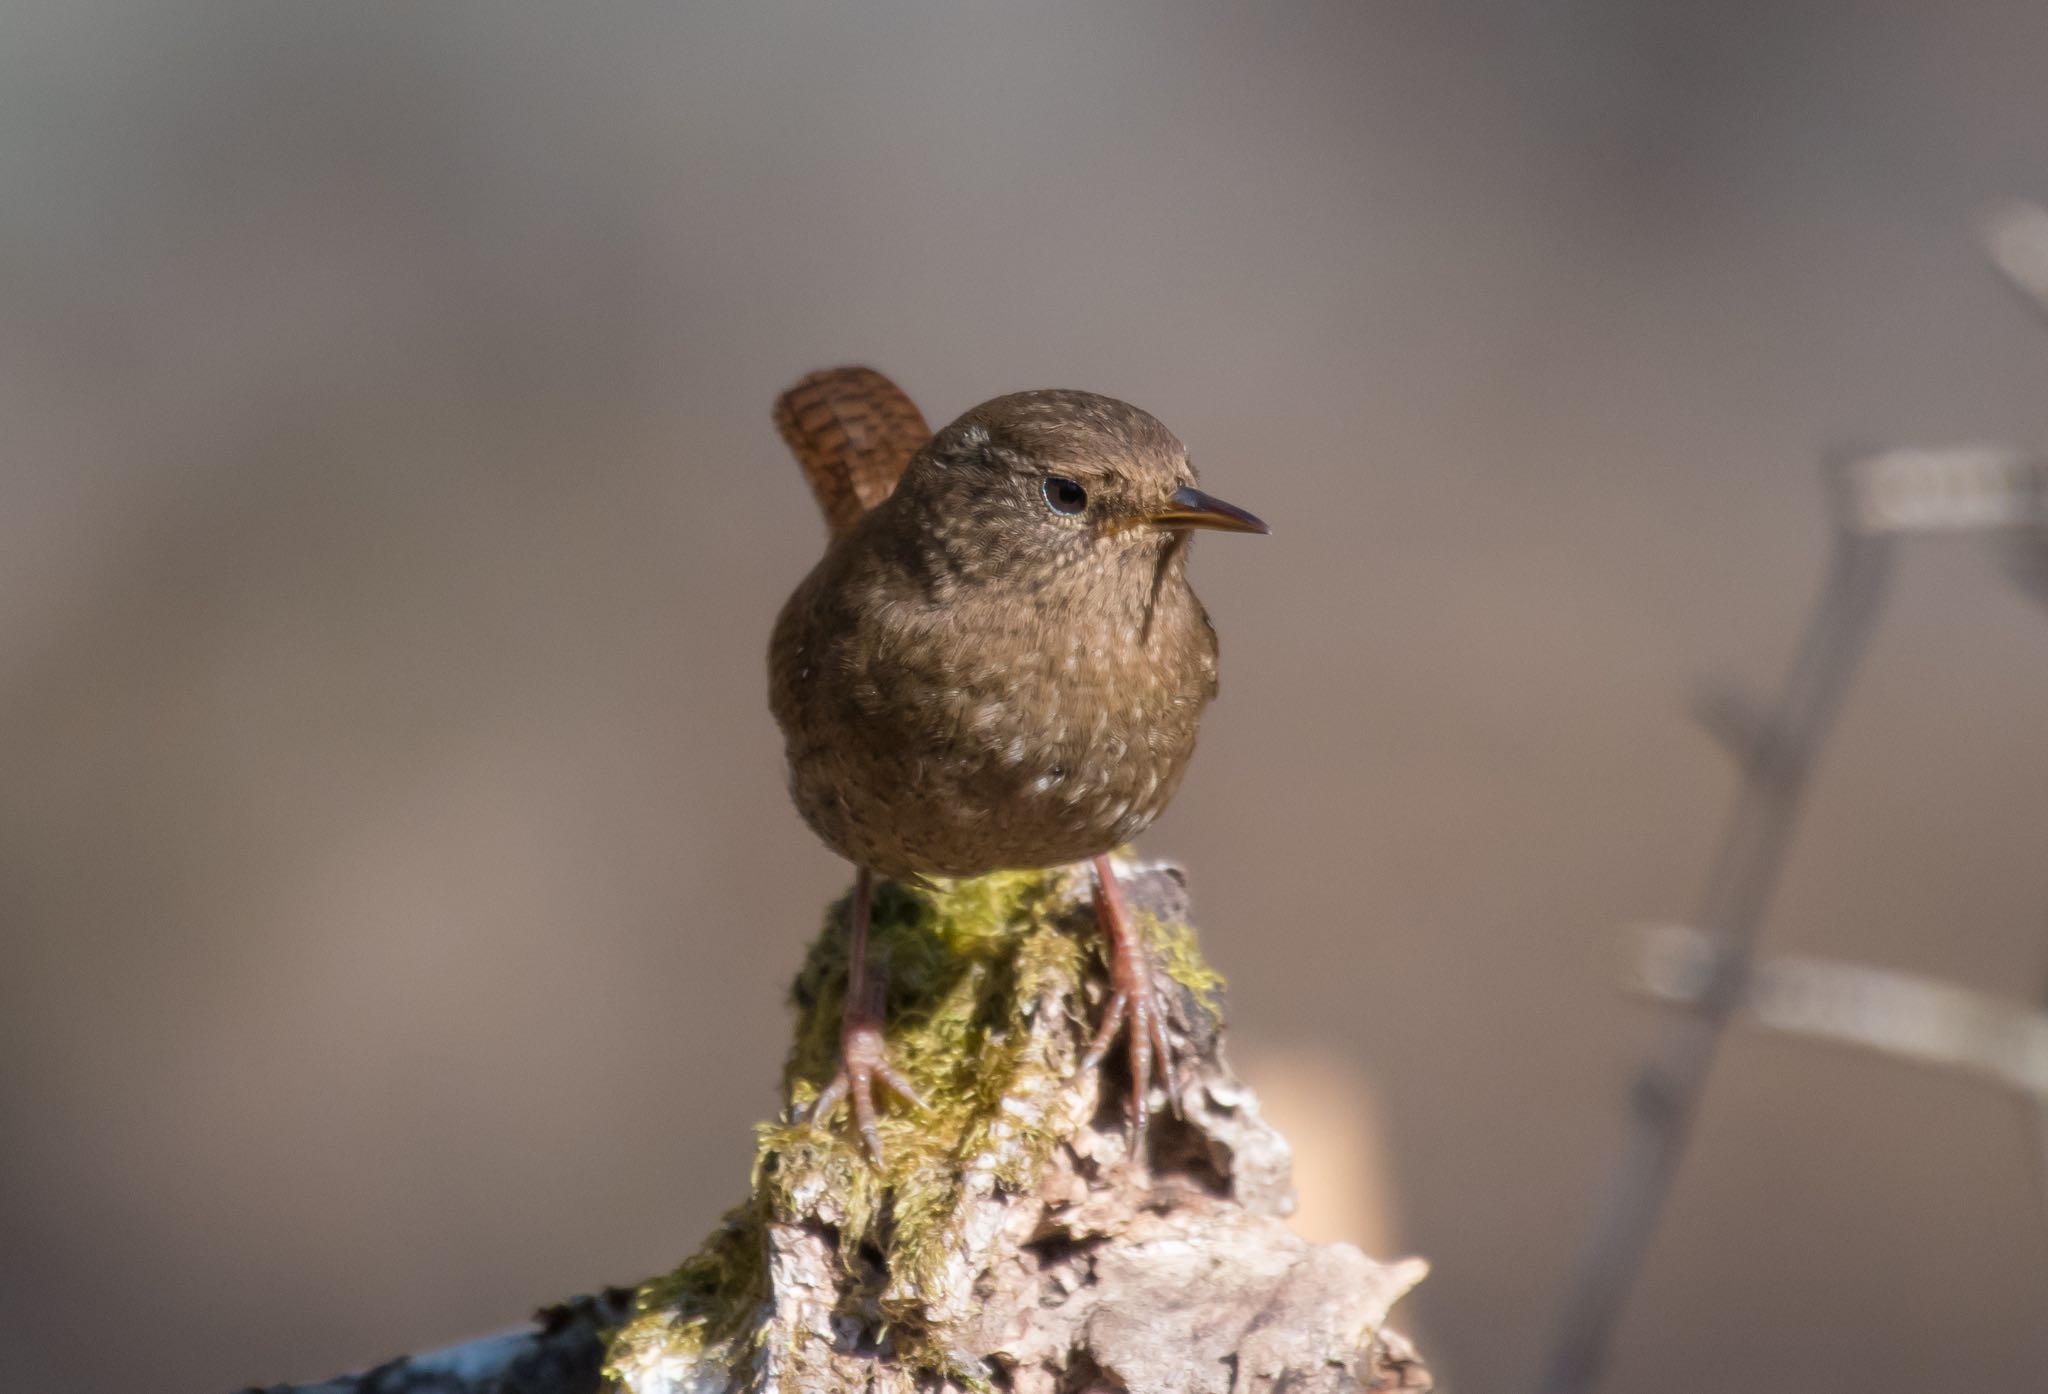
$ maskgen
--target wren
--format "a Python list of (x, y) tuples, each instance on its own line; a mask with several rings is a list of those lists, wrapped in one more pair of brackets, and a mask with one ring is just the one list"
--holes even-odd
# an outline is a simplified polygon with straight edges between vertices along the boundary
[(807, 474), (834, 534), (824, 556), (782, 608), (770, 646), (771, 707), (785, 737), (790, 789), (804, 821), (857, 870), (848, 918), (849, 973), (841, 1037), (841, 1068), (811, 1108), (820, 1121), (845, 1100), (872, 1156), (880, 1160), (876, 1084), (920, 1102), (885, 1053), (879, 982), (866, 948), (873, 878), (971, 877), (995, 871), (1093, 861), (1098, 919), (1109, 946), (1112, 994), (1081, 1068), (1097, 1066), (1120, 1030), (1128, 1029), (1133, 1131), (1139, 1131), (1155, 1065), (1174, 1097), (1164, 1012), (1143, 938), (1123, 898), (1107, 854), (1151, 825), (1174, 795), (1194, 749), (1202, 710), (1217, 694), (1217, 637), (1186, 576), (1193, 529), (1266, 533), (1257, 517), (1201, 492), (1184, 447), (1154, 416), (1110, 396), (1065, 389), (1018, 392), (982, 403), (933, 435), (908, 397), (873, 369), (841, 368), (808, 375), (777, 400), (776, 422)]

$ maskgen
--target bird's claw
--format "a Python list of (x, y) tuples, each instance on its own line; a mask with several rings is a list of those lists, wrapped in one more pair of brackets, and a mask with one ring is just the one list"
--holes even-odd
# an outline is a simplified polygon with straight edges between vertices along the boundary
[(1166, 1003), (1158, 988), (1151, 957), (1105, 858), (1098, 860), (1097, 910), (1107, 944), (1112, 991), (1090, 1045), (1079, 1062), (1079, 1073), (1100, 1066), (1120, 1030), (1126, 1030), (1130, 1077), (1127, 1111), (1131, 1127), (1133, 1156), (1141, 1152), (1149, 1092), (1155, 1080), (1164, 1087), (1169, 1107), (1179, 1113), (1179, 1088), (1173, 1046), (1168, 1034)]
[(1133, 1128), (1142, 1130), (1149, 1091), (1155, 1081), (1164, 1088), (1169, 1106), (1178, 1111), (1178, 1078), (1171, 1041), (1168, 1036), (1165, 1003), (1152, 980), (1148, 954), (1135, 966), (1122, 954), (1112, 962), (1112, 979), (1117, 985), (1105, 1008), (1091, 1044), (1078, 1065), (1083, 1072), (1101, 1065), (1120, 1030), (1126, 1028), (1131, 1088), (1127, 1108)]
[(850, 1024), (841, 1039), (841, 1067), (811, 1105), (806, 1118), (813, 1123), (822, 1123), (843, 1100), (849, 1104), (854, 1123), (874, 1163), (879, 1167), (884, 1161), (874, 1093), (877, 1082), (922, 1111), (927, 1105), (908, 1079), (888, 1062), (882, 1030), (872, 1023)]

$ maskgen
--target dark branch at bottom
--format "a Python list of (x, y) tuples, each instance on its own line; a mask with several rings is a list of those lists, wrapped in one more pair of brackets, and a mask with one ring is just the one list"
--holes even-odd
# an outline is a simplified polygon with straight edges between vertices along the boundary
[(362, 1373), (311, 1384), (253, 1387), (248, 1394), (598, 1394), (605, 1352), (604, 1333), (622, 1323), (631, 1311), (632, 1289), (612, 1288), (597, 1296), (580, 1296), (540, 1311), (531, 1325), (436, 1350), (395, 1359)]

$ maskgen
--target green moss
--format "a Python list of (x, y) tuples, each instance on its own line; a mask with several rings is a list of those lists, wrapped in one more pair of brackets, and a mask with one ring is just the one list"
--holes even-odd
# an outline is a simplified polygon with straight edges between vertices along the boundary
[[(766, 1123), (759, 1129), (752, 1194), (692, 1260), (639, 1291), (636, 1316), (612, 1341), (613, 1369), (635, 1356), (664, 1353), (743, 1360), (745, 1332), (767, 1297), (765, 1225), (772, 1217), (831, 1225), (847, 1275), (881, 1314), (899, 1356), (918, 1368), (974, 1382), (982, 1377), (949, 1353), (942, 1273), (970, 1243), (963, 1221), (978, 1189), (1028, 1187), (1072, 1120), (1070, 1073), (1090, 1033), (1083, 986), (1102, 961), (1086, 900), (1069, 893), (1069, 872), (1029, 870), (913, 888), (886, 883), (876, 889), (871, 920), (872, 951), (888, 968), (887, 1040), (890, 1059), (927, 1101), (921, 1112), (892, 1095), (879, 1098), (884, 1165), (869, 1160), (842, 1104), (826, 1120)], [(791, 990), (798, 1021), (784, 1077), (790, 1117), (801, 1117), (837, 1068), (846, 967), (845, 900), (834, 905)], [(1200, 957), (1191, 928), (1142, 917), (1159, 964), (1208, 1004), (1222, 981)], [(1031, 1030), (1033, 1015), (1060, 1012), (1072, 1022), (1067, 1030)]]
[(616, 1379), (618, 1367), (657, 1353), (675, 1356), (697, 1355), (745, 1334), (746, 1319), (768, 1299), (764, 1229), (758, 1200), (730, 1211), (698, 1252), (672, 1272), (643, 1283), (634, 1293), (633, 1316), (609, 1339), (606, 1379)]
[(1193, 926), (1185, 923), (1162, 921), (1148, 912), (1138, 911), (1138, 916), (1144, 927), (1148, 944), (1158, 966), (1177, 982), (1194, 994), (1199, 1003), (1213, 1015), (1220, 1011), (1219, 994), (1226, 984), (1223, 975), (1212, 967), (1199, 951)]

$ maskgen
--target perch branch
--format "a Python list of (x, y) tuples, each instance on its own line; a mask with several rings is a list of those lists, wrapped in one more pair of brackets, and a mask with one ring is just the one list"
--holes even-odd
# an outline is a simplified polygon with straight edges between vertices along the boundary
[(881, 1120), (885, 1162), (879, 1171), (837, 1118), (796, 1122), (832, 1071), (847, 968), (837, 906), (795, 985), (797, 1024), (783, 1118), (762, 1128), (753, 1191), (683, 1266), (632, 1291), (565, 1308), (539, 1326), (283, 1394), (844, 1394), (956, 1394), (995, 1387), (1022, 1394), (1115, 1390), (1128, 1394), (1351, 1393), (1429, 1388), (1428, 1374), (1404, 1338), (1385, 1326), (1389, 1307), (1427, 1272), (1420, 1259), (1379, 1264), (1348, 1245), (1311, 1245), (1292, 1233), (1289, 1149), (1223, 1058), (1218, 981), (1196, 951), (1181, 873), (1158, 865), (1129, 867), (1124, 883), (1160, 968), (1179, 1080), (1172, 1110), (1155, 1090), (1146, 1159), (1133, 1159), (1118, 1070), (1077, 1070), (1105, 991), (1084, 878), (1066, 872), (1005, 874), (919, 890), (884, 886), (875, 897), (870, 934), (891, 963), (890, 1050), (927, 1105), (887, 1110)]
[(530, 1325), (437, 1350), (399, 1358), (364, 1372), (314, 1384), (251, 1389), (247, 1394), (597, 1394), (604, 1359), (606, 1332), (624, 1321), (631, 1312), (633, 1290), (619, 1287), (596, 1296), (575, 1298), (537, 1313)]

